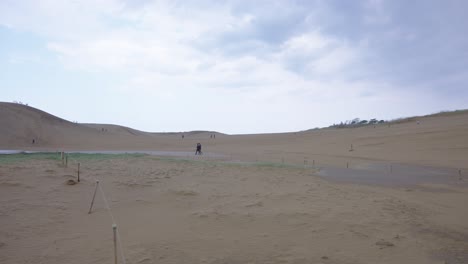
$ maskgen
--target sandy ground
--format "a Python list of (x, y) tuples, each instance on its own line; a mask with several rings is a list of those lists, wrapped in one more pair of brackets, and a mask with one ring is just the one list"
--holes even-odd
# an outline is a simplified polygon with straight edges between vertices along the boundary
[[(15, 160), (0, 155), (0, 263), (113, 263), (112, 218), (98, 193), (93, 214), (87, 214), (95, 186), (95, 178), (100, 180), (122, 239), (122, 251), (129, 263), (357, 263), (468, 263), (468, 186), (468, 110), (410, 119), (400, 122), (355, 128), (337, 129), (332, 128), (291, 133), (251, 135), (227, 135), (219, 133), (197, 132), (179, 133), (149, 133), (114, 125), (72, 123), (34, 108), (0, 102), (0, 150), (67, 151), (79, 150), (170, 151), (194, 152), (196, 143), (201, 142), (206, 155), (190, 161), (171, 160), (149, 156), (134, 157), (77, 155), (65, 169), (58, 160), (39, 155)], [(328, 166), (330, 173), (344, 172), (338, 178), (351, 175), (372, 178), (372, 172), (359, 174), (358, 168), (393, 168), (397, 171), (406, 166), (413, 171), (421, 165), (434, 167), (438, 170), (450, 172), (445, 176), (450, 180), (436, 180), (431, 169), (419, 171), (418, 180), (405, 181), (405, 174), (399, 174), (398, 185), (369, 185), (326, 180), (318, 176), (327, 171), (315, 169)], [(66, 181), (75, 178), (77, 161), (82, 165), (82, 181), (75, 185), (65, 185)], [(209, 157), (222, 157), (237, 164), (211, 160)], [(379, 171), (375, 176), (386, 177), (392, 173)], [(427, 171), (427, 179), (420, 172)]]
[[(0, 149), (45, 150), (53, 151), (60, 150), (141, 150), (194, 152), (196, 143), (202, 143), (204, 152), (225, 155), (237, 160), (279, 162), (302, 164), (306, 158), (309, 162), (315, 161), (319, 165), (331, 165), (344, 167), (348, 163), (352, 166), (373, 163), (402, 163), (434, 166), (468, 170), (468, 111), (410, 119), (405, 122), (345, 129), (323, 129), (292, 133), (247, 135), (227, 135), (216, 133), (216, 140), (209, 137), (215, 133), (203, 132), (188, 132), (182, 140), (182, 133), (164, 134), (148, 133), (118, 126), (104, 125), (75, 124), (30, 107), (0, 102)], [(349, 151), (352, 144), (354, 151)], [(35, 138), (35, 144), (31, 143)]]
[[(0, 263), (113, 263), (112, 220), (99, 193), (96, 197), (93, 213), (87, 214), (95, 187), (95, 178), (99, 180), (120, 233), (123, 252), (128, 263), (381, 263), (468, 263), (468, 212), (466, 208), (468, 189), (460, 186), (427, 184), (402, 187), (385, 187), (332, 183), (317, 177), (314, 169), (301, 167), (244, 165), (200, 160), (185, 161), (164, 159), (150, 156), (138, 157), (109, 157), (93, 158), (81, 155), (78, 160), (70, 160), (68, 168), (61, 165), (60, 161), (47, 158), (31, 158), (0, 162)], [(81, 162), (81, 182), (75, 185), (65, 185), (67, 180), (76, 179), (76, 161)]]

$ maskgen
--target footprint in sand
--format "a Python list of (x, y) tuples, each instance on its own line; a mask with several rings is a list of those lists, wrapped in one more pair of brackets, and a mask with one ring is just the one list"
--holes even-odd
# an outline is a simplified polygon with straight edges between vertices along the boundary
[(395, 246), (393, 243), (382, 239), (381, 240), (376, 242), (375, 245), (379, 246), (379, 249), (382, 249)]
[(192, 190), (176, 190), (172, 192), (176, 194), (176, 195), (187, 196), (194, 196), (198, 195), (198, 193)]
[(262, 207), (263, 205), (264, 204), (260, 201), (258, 201), (258, 202), (250, 204), (245, 205), (245, 207)]
[(74, 185), (78, 183), (74, 180), (72, 179), (71, 179), (70, 179), (66, 181), (66, 185)]

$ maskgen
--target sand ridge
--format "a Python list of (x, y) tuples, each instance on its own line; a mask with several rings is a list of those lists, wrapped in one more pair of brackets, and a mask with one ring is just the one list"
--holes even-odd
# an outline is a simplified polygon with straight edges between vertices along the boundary
[[(209, 138), (214, 132), (198, 131), (184, 134), (183, 140), (180, 133), (150, 133), (114, 125), (76, 124), (27, 106), (0, 102), (0, 149), (15, 149), (41, 151), (94, 150), (138, 150), (180, 152), (187, 153), (187, 157), (167, 158), (143, 155), (71, 154), (68, 167), (62, 164), (58, 154), (30, 154), (0, 155), (0, 263), (111, 263), (113, 255), (111, 221), (102, 199), (98, 196), (92, 214), (87, 215), (96, 179), (100, 181), (120, 231), (123, 251), (129, 263), (330, 263), (342, 264), (365, 263), (468, 263), (468, 212), (465, 208), (468, 194), (465, 183), (468, 166), (468, 112), (464, 111), (410, 119), (381, 125), (339, 129), (331, 128), (290, 133), (247, 135), (228, 135), (217, 133), (216, 139)], [(451, 183), (431, 182), (428, 169), (427, 182), (397, 186), (362, 185), (329, 181), (319, 177), (321, 166), (334, 166), (341, 170), (381, 166), (385, 168), (393, 163), (395, 171), (405, 166), (424, 165), (455, 172), (460, 169), (464, 177), (449, 174)], [(218, 154), (195, 157), (191, 155), (197, 142), (202, 142), (204, 152)], [(82, 182), (71, 185), (66, 184), (76, 178), (77, 162), (81, 164)]]
[[(311, 163), (313, 159), (318, 163), (331, 165), (344, 166), (348, 162), (356, 164), (370, 162), (391, 162), (437, 166), (458, 169), (468, 169), (468, 110), (417, 118), (412, 118), (388, 124), (341, 129), (329, 128), (290, 133), (241, 135), (228, 135), (217, 133), (216, 140), (209, 137), (216, 132), (160, 133), (149, 133), (114, 125), (84, 124), (75, 124), (30, 107), (8, 103), (0, 103), (0, 149), (48, 150), (125, 150), (194, 151), (196, 143), (201, 142), (205, 151), (233, 157), (238, 160), (249, 161), (283, 162), (301, 164), (306, 159)], [(352, 144), (354, 151), (349, 151)], [(32, 139), (36, 140), (35, 144), (31, 143)]]

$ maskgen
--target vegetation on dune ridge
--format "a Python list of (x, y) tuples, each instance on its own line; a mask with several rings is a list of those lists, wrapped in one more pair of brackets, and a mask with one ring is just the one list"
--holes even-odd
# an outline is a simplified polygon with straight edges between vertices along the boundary
[(380, 124), (387, 122), (384, 120), (378, 120), (374, 118), (369, 120), (362, 120), (359, 118), (355, 118), (355, 119), (344, 121), (346, 122), (341, 122), (338, 124), (334, 124), (328, 127), (331, 128), (338, 128), (357, 127), (369, 125), (373, 125)]
[(418, 121), (418, 119), (425, 118), (443, 116), (450, 116), (468, 113), (468, 109), (463, 109), (461, 110), (456, 110), (450, 111), (446, 110), (431, 114), (420, 116), (404, 117), (388, 120), (378, 120), (375, 118), (368, 120), (357, 118), (350, 120), (345, 121), (338, 124), (333, 124), (327, 128), (349, 128), (366, 126), (370, 125), (387, 124), (398, 124)]

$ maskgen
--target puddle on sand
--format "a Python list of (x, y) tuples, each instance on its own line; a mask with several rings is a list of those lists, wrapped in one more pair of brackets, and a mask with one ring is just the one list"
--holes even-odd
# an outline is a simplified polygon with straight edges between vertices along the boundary
[(396, 164), (392, 164), (390, 172), (390, 166), (386, 164), (373, 164), (368, 166), (364, 169), (331, 167), (321, 167), (318, 174), (322, 178), (334, 181), (352, 183), (391, 186), (403, 186), (425, 184), (429, 183), (436, 184), (443, 184), (468, 186), (468, 178), (466, 177), (459, 178), (458, 170), (445, 168), (427, 167), (423, 166)]

